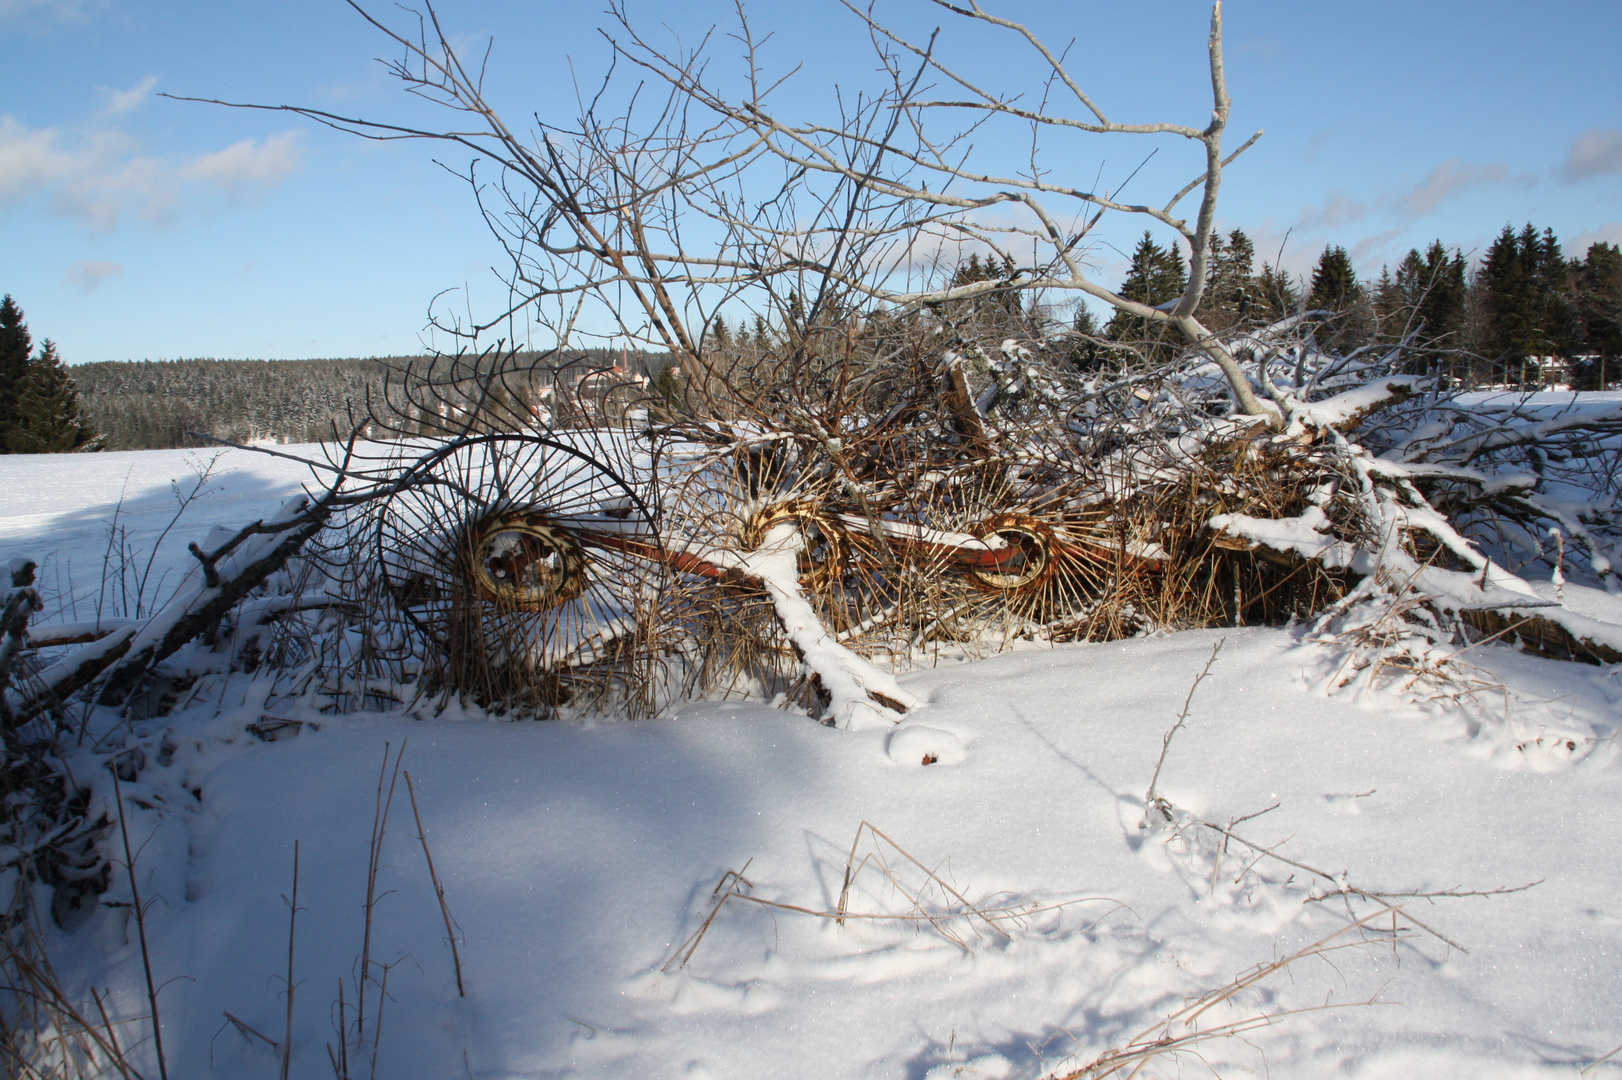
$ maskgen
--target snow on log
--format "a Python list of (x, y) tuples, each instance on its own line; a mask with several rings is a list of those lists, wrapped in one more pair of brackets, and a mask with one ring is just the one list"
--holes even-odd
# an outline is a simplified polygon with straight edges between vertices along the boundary
[(228, 612), (238, 601), (286, 563), (327, 521), (333, 509), (328, 497), (312, 502), (303, 496), (287, 500), (275, 516), (249, 525), (211, 553), (194, 552), (200, 561), (203, 581), (197, 581), (197, 570), (187, 577), (174, 599), (133, 633), (126, 654), (112, 667), (97, 699), (103, 704), (122, 704), (146, 673)]

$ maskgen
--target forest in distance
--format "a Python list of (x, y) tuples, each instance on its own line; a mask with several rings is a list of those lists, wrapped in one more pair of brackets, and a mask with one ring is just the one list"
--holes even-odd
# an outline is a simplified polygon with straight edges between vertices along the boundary
[[(1436, 241), (1423, 252), (1415, 249), (1372, 279), (1361, 279), (1344, 247), (1326, 246), (1309, 278), (1296, 279), (1265, 261), (1258, 268), (1253, 244), (1241, 228), (1214, 237), (1212, 269), (1200, 316), (1217, 331), (1266, 324), (1303, 311), (1332, 312), (1316, 328), (1321, 343), (1342, 352), (1412, 346), (1416, 374), (1444, 374), (1452, 385), (1601, 390), (1622, 379), (1622, 249), (1597, 241), (1577, 258), (1567, 258), (1553, 233), (1528, 224), (1519, 230), (1507, 226), (1473, 267), (1462, 252)], [(232, 441), (310, 442), (348, 431), (351, 405), (360, 414), (369, 396), (379, 401), (386, 375), (422, 357), (276, 360), (197, 359), (85, 363), (70, 368), (84, 414), (110, 450), (163, 449), (204, 444), (198, 433)], [(1029, 306), (1017, 315), (1067, 339), (1071, 362), (1080, 368), (1110, 370), (1153, 361), (1175, 348), (1174, 334), (1120, 311), (1102, 326), (1084, 306), (1064, 313), (1021, 298), (1018, 268), (974, 256), (950, 272), (953, 284), (1006, 278), (1011, 286), (1000, 302)], [(1120, 295), (1155, 306), (1181, 295), (1188, 276), (1182, 253), (1145, 233), (1134, 250)], [(582, 374), (621, 365), (629, 378), (647, 379), (657, 393), (673, 376), (665, 353), (586, 349), (568, 352), (567, 369)], [(729, 327), (719, 318), (710, 324), (704, 345), (712, 353), (751, 353), (780, 331), (758, 317)], [(537, 355), (519, 352), (514, 361), (528, 365)]]
[[(404, 356), (354, 359), (273, 360), (199, 359), (86, 363), (72, 369), (84, 415), (104, 438), (104, 450), (165, 449), (206, 445), (199, 433), (234, 442), (312, 443), (350, 432), (352, 417), (364, 416), (367, 400), (381, 400), (387, 375), (423, 358)], [(591, 371), (625, 362), (633, 374), (641, 373), (656, 359), (645, 353), (626, 356), (604, 350), (585, 350), (571, 354), (572, 366)], [(513, 362), (530, 363), (537, 354), (517, 353)]]

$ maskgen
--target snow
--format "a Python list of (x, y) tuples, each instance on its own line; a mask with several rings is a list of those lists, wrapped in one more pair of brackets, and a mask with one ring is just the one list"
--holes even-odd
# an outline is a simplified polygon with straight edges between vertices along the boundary
[(1453, 399), (1462, 407), (1504, 412), (1518, 410), (1529, 415), (1546, 415), (1576, 410), (1597, 413), (1609, 412), (1622, 405), (1622, 391), (1548, 391), (1526, 392), (1510, 390), (1475, 391), (1459, 394)]
[[(371, 958), (390, 967), (375, 1075), (394, 1078), (669, 1077), (1038, 1077), (1092, 1059), (1256, 964), (1290, 954), (1351, 921), (1329, 882), (1259, 854), (1204, 827), (1263, 812), (1232, 831), (1368, 891), (1532, 889), (1500, 895), (1401, 901), (1467, 953), (1421, 932), (1303, 961), (1205, 1019), (1210, 1026), (1265, 1011), (1377, 1000), (1379, 1004), (1313, 1012), (1198, 1050), (1225, 1077), (1569, 1077), (1622, 1042), (1622, 745), (1622, 670), (1542, 660), (1494, 643), (1472, 649), (1456, 685), (1328, 693), (1345, 653), (1278, 628), (1249, 628), (1039, 648), (894, 677), (906, 717), (840, 731), (758, 703), (696, 703), (653, 721), (504, 723), (473, 716), (329, 716), (278, 705), (273, 715), (308, 723), (270, 743), (247, 731), (265, 716), (266, 678), (206, 675), (191, 706), (129, 730), (147, 764), (123, 790), (172, 1077), (272, 1078), (280, 1071), (275, 1051), (234, 1028), (224, 1014), (281, 1040), (294, 841), (300, 854), (291, 1076), (326, 1077), (339, 982), (352, 1018), (373, 813), (386, 746), (400, 749), (457, 932), (467, 997), (458, 998), (450, 951), (402, 777), (383, 844)], [(40, 558), (47, 594), (70, 563), (79, 615), (86, 618), (114, 504), (139, 549), (173, 516), (169, 477), (187, 478), (185, 452), (0, 459), (0, 557)], [(69, 928), (50, 929), (51, 956), (70, 988), (107, 987), (115, 1016), (145, 1013), (145, 984), (130, 908), (103, 905)], [(187, 571), (185, 541), (272, 514), (307, 476), (295, 463), (231, 451), (217, 465), (218, 487), (183, 517), (154, 566)], [(831, 918), (739, 899), (723, 904), (685, 965), (666, 965), (710, 913), (724, 872), (741, 873), (737, 893), (822, 914), (835, 911), (856, 840), (852, 915), (915, 915), (903, 888), (937, 919)], [(1227, 641), (1172, 742), (1158, 784), (1181, 827), (1142, 830), (1144, 788), (1191, 684), (1221, 637)], [(1622, 600), (1567, 583), (1561, 610), (1615, 627)], [(783, 581), (793, 537), (757, 553), (749, 571)], [(109, 773), (80, 761), (99, 805), (117, 813)], [(128, 878), (119, 870), (104, 902), (128, 902)], [(136, 1052), (143, 1074), (157, 1074), (149, 1042)], [(1182, 1058), (1182, 1074), (1211, 1075), (1198, 1059)], [(1165, 1058), (1142, 1075), (1180, 1075)], [(1615, 1058), (1589, 1075), (1622, 1076)]]
[[(253, 520), (273, 514), (285, 499), (301, 493), (312, 478), (309, 468), (285, 458), (230, 449), (108, 452), (96, 454), (10, 455), (0, 470), (0, 559), (32, 558), (40, 563), (39, 582), (47, 604), (41, 623), (93, 620), (98, 615), (135, 616), (136, 580), (145, 575), (148, 589), (142, 613), (149, 613), (152, 600), (166, 598), (197, 562), (186, 550), (185, 540), (201, 540), (215, 526), (235, 531)], [(103, 611), (96, 611), (104, 560), (110, 550), (108, 529), (115, 525), (125, 532), (131, 552), (140, 555), (131, 564), (127, 606), (124, 590), (111, 589)], [(178, 510), (177, 493), (198, 493), (176, 527), (185, 535), (164, 542), (146, 574), (146, 563), (155, 543)], [(320, 445), (279, 447), (282, 452), (320, 458)], [(198, 488), (198, 473), (213, 462), (208, 481)]]

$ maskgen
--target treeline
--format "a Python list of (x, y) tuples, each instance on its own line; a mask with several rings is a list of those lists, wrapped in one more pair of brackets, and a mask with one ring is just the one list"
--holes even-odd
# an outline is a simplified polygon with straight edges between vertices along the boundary
[[(369, 401), (381, 404), (387, 372), (426, 363), (426, 356), (357, 359), (271, 360), (184, 359), (180, 360), (88, 363), (72, 368), (83, 416), (101, 433), (107, 449), (155, 449), (206, 445), (193, 432), (231, 441), (314, 442), (333, 438), (334, 430), (347, 435), (353, 423), (365, 419)], [(596, 349), (570, 353), (570, 368), (608, 367), (621, 359), (621, 353)], [(540, 357), (522, 352), (507, 362), (520, 366)], [(628, 364), (646, 364), (648, 358), (639, 354), (628, 357)]]
[[(1210, 272), (1199, 316), (1215, 332), (1314, 312), (1317, 344), (1329, 351), (1345, 353), (1364, 348), (1406, 347), (1415, 373), (1443, 373), (1466, 385), (1507, 385), (1530, 388), (1559, 384), (1586, 391), (1622, 383), (1622, 249), (1605, 241), (1591, 244), (1582, 258), (1567, 258), (1552, 231), (1527, 224), (1519, 231), (1507, 225), (1474, 268), (1460, 250), (1436, 241), (1423, 251), (1412, 249), (1393, 267), (1387, 263), (1373, 279), (1360, 277), (1345, 247), (1327, 245), (1309, 279), (1297, 281), (1265, 262), (1256, 270), (1254, 246), (1241, 229), (1214, 239)], [(1158, 360), (1181, 344), (1172, 332), (1120, 311), (1101, 330), (1085, 309), (1075, 319), (1083, 342), (1076, 358), (1084, 367), (1134, 354)], [(1147, 232), (1136, 248), (1120, 295), (1154, 306), (1182, 295), (1188, 270), (1178, 248), (1159, 246)]]
[(405, 358), (291, 361), (194, 359), (88, 363), (73, 368), (83, 411), (104, 435), (108, 450), (155, 449), (205, 445), (193, 432), (233, 441), (309, 442), (332, 438), (334, 421), (347, 433), (351, 404), (357, 416), (364, 415), (369, 394), (380, 399), (388, 365), (405, 363)]
[[(1622, 250), (1612, 243), (1592, 243), (1581, 258), (1568, 258), (1551, 231), (1527, 224), (1519, 230), (1507, 225), (1474, 267), (1461, 251), (1438, 240), (1367, 277), (1360, 276), (1345, 247), (1327, 245), (1308, 279), (1296, 279), (1264, 261), (1258, 269), (1254, 244), (1240, 228), (1214, 238), (1200, 319), (1218, 333), (1298, 315), (1310, 316), (1318, 346), (1337, 353), (1403, 347), (1414, 373), (1447, 375), (1459, 385), (1537, 388), (1555, 384), (1585, 391), (1622, 384)], [(35, 352), (22, 312), (8, 295), (0, 304), (0, 453), (169, 448), (205, 444), (194, 432), (232, 441), (306, 442), (330, 438), (364, 416), (368, 400), (381, 401), (386, 373), (424, 357), (283, 361), (205, 359), (90, 363), (67, 369), (49, 339)], [(1184, 345), (1173, 330), (1119, 310), (1101, 327), (1084, 307), (1074, 315), (1071, 357), (1082, 368), (1164, 360)], [(951, 282), (1006, 281), (1010, 286), (972, 302), (945, 304), (935, 315), (951, 320), (1016, 325), (1046, 336), (1053, 325), (1022, 302), (1018, 269), (970, 258), (954, 271)], [(678, 373), (666, 356), (595, 349), (572, 354), (558, 378), (558, 401), (578, 399), (591, 371), (623, 363), (629, 376), (651, 376), (654, 397), (674, 400)], [(1188, 268), (1178, 247), (1161, 245), (1145, 232), (1118, 293), (1153, 307), (1180, 297), (1187, 283)], [(718, 319), (704, 345), (707, 357), (766, 355), (780, 331), (758, 315), (734, 331)], [(806, 315), (794, 296), (785, 317), (791, 325)]]

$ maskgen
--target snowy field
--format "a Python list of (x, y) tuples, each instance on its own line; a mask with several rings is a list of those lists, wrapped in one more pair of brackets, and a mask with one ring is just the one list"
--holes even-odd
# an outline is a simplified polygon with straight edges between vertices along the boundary
[[(374, 813), (386, 747), (405, 750), (377, 878), (370, 951), (390, 971), (373, 1062), (351, 1056), (349, 1074), (417, 1080), (565, 1077), (1034, 1078), (1073, 1070), (1260, 963), (1284, 958), (1383, 908), (1339, 890), (1402, 894), (1533, 888), (1487, 896), (1398, 897), (1389, 912), (1197, 1019), (1200, 1030), (1292, 1010), (1311, 1010), (1150, 1063), (1141, 1075), (1389, 1078), (1622, 1076), (1622, 1055), (1594, 1066), (1622, 1040), (1622, 671), (1537, 659), (1490, 643), (1470, 650), (1468, 682), (1328, 694), (1345, 654), (1285, 629), (1245, 628), (1023, 651), (903, 676), (903, 686), (929, 703), (892, 731), (839, 732), (758, 704), (705, 703), (640, 723), (496, 723), (474, 718), (276, 715), (319, 723), (275, 743), (255, 738), (265, 683), (242, 676), (207, 678), (186, 708), (136, 730), (146, 767), (123, 787), (171, 1077), (273, 1078), (284, 1029), (294, 842), (299, 849), (291, 1076), (328, 1077), (341, 983), (351, 1022)], [(92, 617), (114, 509), (142, 563), (194, 478), (185, 451), (0, 459), (0, 557), (41, 560), (49, 620)], [(127, 883), (121, 875), (99, 909), (52, 936), (52, 956), (69, 986), (107, 988), (115, 1014), (135, 1018), (148, 1008)], [(309, 476), (296, 463), (228, 451), (153, 563), (153, 578), (184, 569), (186, 540), (269, 513)], [(1226, 639), (1166, 755), (1158, 786), (1176, 820), (1146, 829), (1144, 797), (1167, 733), (1218, 640)], [(464, 997), (406, 793), (406, 771), (455, 926)], [(748, 881), (735, 889), (788, 908), (730, 899), (689, 952), (729, 868)], [(1622, 624), (1617, 598), (1567, 586), (1566, 601), (1592, 617)], [(857, 866), (845, 910), (857, 918), (834, 922), (854, 839)], [(85, 781), (112, 807), (111, 777)]]

